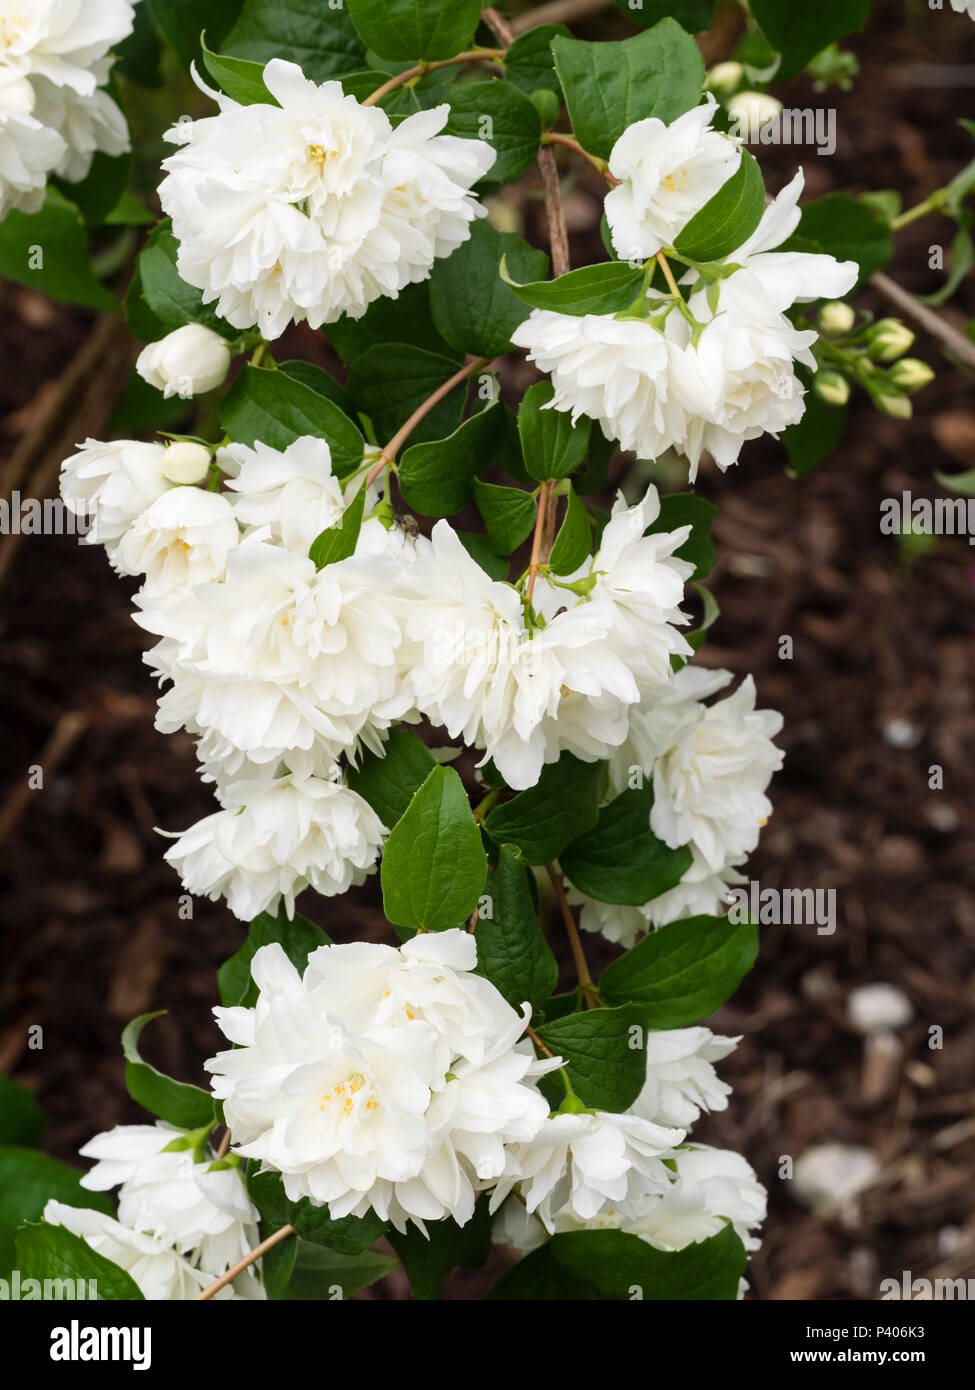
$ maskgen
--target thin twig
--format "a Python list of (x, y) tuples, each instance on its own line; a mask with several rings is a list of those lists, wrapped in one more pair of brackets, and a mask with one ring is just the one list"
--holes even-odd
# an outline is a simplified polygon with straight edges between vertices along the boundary
[(532, 1028), (529, 1025), (526, 1029), (527, 1035), (538, 1049), (551, 1059), (554, 1055), (547, 1047)]
[(481, 369), (493, 366), (490, 360), (482, 357), (473, 359), (460, 369), (427, 398), (421, 403), (381, 452), (367, 477), (367, 487), (371, 485), (386, 466), (395, 461), (397, 453), (416, 426), (438, 402), (446, 397), (452, 389)]
[(514, 29), (495, 7), (487, 7), (482, 10), (482, 18), (485, 23), (505, 47), (509, 46), (515, 37)]
[(539, 150), (537, 161), (542, 179), (554, 277), (558, 277), (567, 273), (570, 269), (569, 242), (562, 201), (559, 175), (553, 151), (550, 146), (542, 145)]
[(518, 17), (513, 21), (512, 28), (516, 36), (544, 24), (566, 23), (585, 18), (611, 6), (613, 0), (554, 0)]
[(231, 1129), (227, 1127), (221, 1140), (221, 1142), (216, 1154), (216, 1161), (222, 1160), (227, 1154), (231, 1140)]
[(592, 979), (577, 927), (561, 881), (552, 863), (546, 865), (546, 870), (555, 892), (567, 931), (580, 986), (585, 996), (588, 1008), (598, 1007), (598, 991)]
[(264, 1240), (216, 1280), (196, 1296), (196, 1301), (208, 1300), (277, 1244), (294, 1233), (294, 1226), (286, 1225)]
[(926, 332), (940, 341), (953, 356), (970, 367), (975, 368), (975, 344), (929, 307), (919, 302), (915, 296), (880, 271), (869, 277), (869, 284), (921, 327)]
[(562, 132), (550, 130), (542, 136), (542, 147), (555, 143), (565, 146), (584, 158), (591, 164), (610, 185), (615, 186), (620, 182), (609, 170), (605, 161), (585, 150), (578, 140)]
[(547, 514), (549, 497), (553, 486), (552, 482), (544, 482), (540, 487), (538, 502), (525, 596), (527, 604), (531, 603), (536, 579), (541, 561), (543, 535)]
[(451, 58), (421, 63), (392, 77), (363, 100), (362, 105), (373, 106), (392, 91), (415, 78), (421, 77), (433, 71), (460, 63), (467, 63), (481, 61), (498, 61), (503, 55), (499, 50), (489, 49), (465, 51)]

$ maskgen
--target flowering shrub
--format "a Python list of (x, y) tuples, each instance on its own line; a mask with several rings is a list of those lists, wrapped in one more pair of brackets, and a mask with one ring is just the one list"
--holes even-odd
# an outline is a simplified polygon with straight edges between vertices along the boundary
[[(420, 1298), (435, 1297), (452, 1267), (483, 1263), (492, 1240), (519, 1253), (491, 1297), (738, 1298), (766, 1199), (747, 1158), (693, 1141), (694, 1122), (729, 1102), (717, 1068), (738, 1042), (703, 1026), (755, 961), (756, 925), (726, 916), (731, 891), (768, 818), (781, 716), (757, 707), (753, 680), (692, 663), (718, 610), (707, 590), (714, 508), (696, 493), (609, 487), (615, 453), (682, 457), (692, 486), (704, 461), (747, 468), (747, 441), (771, 433), (800, 472), (835, 448), (852, 381), (889, 414), (905, 415), (928, 370), (903, 358), (913, 336), (898, 319), (873, 323), (845, 299), (888, 260), (902, 213), (882, 196), (801, 202), (802, 170), (773, 199), (735, 121), (746, 57), (706, 70), (691, 32), (710, 5), (620, 6), (641, 29), (629, 38), (584, 42), (559, 23), (518, 24), (469, 2), (347, 0), (345, 8), (249, 0), (237, 6), (147, 2), (138, 13), (191, 63), (202, 114), (175, 122), (158, 192), (163, 212), (139, 258), (126, 306), (155, 403), (219, 392), (219, 413), (200, 411), (198, 436), (83, 441), (62, 466), (60, 494), (120, 575), (140, 577), (134, 618), (155, 641), (145, 658), (160, 684), (157, 728), (192, 735), (216, 809), (194, 826), (175, 828), (166, 855), (188, 893), (223, 901), (249, 930), (220, 973), (217, 1018), (228, 1047), (205, 1061), (210, 1090), (168, 1079), (140, 1057), (140, 1018), (123, 1035), (128, 1090), (157, 1120), (94, 1137), (81, 1152), (97, 1162), (76, 1190), (66, 1179), (17, 1238), (20, 1266), (97, 1278), (105, 1298), (330, 1298), (376, 1281), (394, 1262), (371, 1248), (385, 1235)], [(0, 118), (13, 135), (0, 160), (1, 262), (65, 216), (66, 196), (45, 179), (85, 180), (92, 150), (120, 157), (128, 142), (108, 90), (109, 50), (134, 24), (127, 0), (0, 0)], [(801, 72), (862, 18), (862, 7), (821, 0), (813, 40), (782, 0), (753, 0), (747, 63), (771, 54), (767, 81)], [(605, 182), (605, 260), (570, 269), (555, 151), (566, 164), (594, 165)], [(333, 898), (377, 875), (391, 944), (335, 944), (295, 906), (305, 889)], [(499, 188), (532, 179), (541, 170), (550, 239), (547, 252), (496, 226)], [(324, 332), (348, 377), (276, 356), (275, 343), (296, 322)], [(119, 193), (117, 226), (146, 220), (103, 163), (77, 208)], [(927, 201), (966, 225), (971, 168)], [(590, 972), (580, 927), (620, 948), (597, 981)], [(544, 925), (551, 902), (575, 969), (565, 984)], [(520, 348), (540, 378), (517, 398), (505, 363)], [(50, 292), (98, 304), (104, 286), (55, 283)]]

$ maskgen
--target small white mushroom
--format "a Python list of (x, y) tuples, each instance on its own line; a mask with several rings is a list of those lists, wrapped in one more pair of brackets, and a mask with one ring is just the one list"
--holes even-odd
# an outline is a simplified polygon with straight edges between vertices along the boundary
[(796, 1161), (794, 1169), (794, 1193), (798, 1200), (815, 1210), (845, 1206), (870, 1186), (881, 1171), (881, 1164), (873, 1152), (863, 1147), (838, 1143), (828, 1143), (808, 1148)]
[(913, 1018), (913, 1006), (902, 990), (890, 984), (880, 982), (857, 987), (850, 994), (847, 1001), (847, 1014), (853, 1026), (866, 1035), (895, 1031), (906, 1026)]

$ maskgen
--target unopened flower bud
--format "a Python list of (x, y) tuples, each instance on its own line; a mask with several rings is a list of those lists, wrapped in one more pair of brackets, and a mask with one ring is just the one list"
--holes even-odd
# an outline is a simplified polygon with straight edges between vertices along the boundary
[(145, 348), (136, 362), (137, 371), (148, 383), (164, 393), (165, 397), (179, 396), (187, 398), (210, 391), (223, 382), (230, 367), (231, 353), (226, 340), (210, 329), (198, 324), (188, 324)]
[(728, 112), (731, 119), (731, 132), (738, 135), (747, 142), (754, 142), (758, 140), (763, 127), (778, 118), (783, 108), (782, 103), (770, 94), (751, 91), (737, 93), (728, 103)]
[(813, 381), (813, 388), (816, 394), (826, 403), (832, 406), (841, 406), (846, 404), (850, 395), (850, 387), (846, 378), (836, 371), (827, 370), (818, 372)]
[(881, 412), (898, 419), (910, 419), (913, 413), (912, 404), (908, 396), (900, 392), (878, 388), (872, 392), (874, 404)]
[(841, 301), (831, 301), (823, 306), (818, 317), (818, 323), (820, 331), (827, 336), (834, 337), (842, 336), (850, 332), (854, 326), (856, 317), (854, 311), (850, 305)]
[(914, 358), (903, 358), (891, 367), (888, 374), (889, 381), (902, 391), (910, 393), (916, 392), (929, 384), (934, 378), (935, 373), (925, 362)]
[(875, 360), (883, 362), (892, 362), (908, 350), (914, 341), (914, 334), (902, 321), (894, 318), (886, 318), (877, 322), (867, 333), (870, 354)]
[(210, 451), (203, 445), (190, 442), (176, 442), (166, 449), (161, 472), (168, 482), (180, 485), (192, 485), (202, 482), (209, 473), (211, 461)]
[(720, 97), (727, 97), (737, 90), (744, 76), (744, 69), (740, 63), (732, 61), (725, 61), (717, 64), (709, 70), (706, 76), (704, 85), (706, 90), (710, 90)]
[(550, 89), (541, 88), (532, 92), (529, 98), (539, 114), (543, 131), (549, 130), (554, 124), (558, 117), (560, 109), (559, 99)]

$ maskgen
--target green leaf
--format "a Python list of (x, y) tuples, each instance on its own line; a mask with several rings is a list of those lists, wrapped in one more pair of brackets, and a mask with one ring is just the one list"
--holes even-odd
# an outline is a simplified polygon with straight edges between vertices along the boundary
[[(646, 1053), (647, 1029), (643, 1009), (637, 1004), (626, 1004), (618, 1008), (597, 1008), (567, 1015), (544, 1024), (538, 1030), (538, 1036), (553, 1055), (561, 1056), (575, 1095), (589, 1108), (618, 1113), (628, 1109), (640, 1094), (646, 1079)], [(542, 1079), (542, 1089), (556, 1105), (562, 1094), (562, 1084), (558, 1076)]]
[(219, 968), (217, 976), (222, 1005), (253, 1007), (258, 997), (258, 989), (251, 976), (251, 962), (256, 951), (263, 946), (276, 943), (281, 945), (289, 959), (300, 973), (304, 972), (309, 954), (320, 946), (332, 944), (328, 935), (319, 927), (298, 912), (289, 920), (282, 905), (275, 916), (267, 912), (259, 914), (250, 924), (247, 938), (239, 950)]
[(161, 43), (147, 5), (138, 5), (135, 9), (133, 29), (128, 37), (113, 48), (117, 61), (112, 71), (146, 87), (158, 88), (162, 81), (160, 73)]
[(474, 480), (474, 495), (492, 545), (496, 551), (503, 555), (509, 555), (524, 541), (534, 528), (537, 512), (537, 502), (531, 494), (518, 488), (505, 487)]
[(80, 210), (53, 186), (49, 186), (42, 210), (30, 215), (17, 211), (9, 212), (0, 225), (0, 276), (26, 286), (62, 303), (82, 305), (112, 312), (119, 310), (118, 301), (94, 275), (89, 258), (87, 233)]
[(500, 272), (516, 296), (530, 306), (576, 316), (591, 314), (613, 314), (627, 309), (639, 294), (644, 276), (643, 269), (632, 269), (626, 262), (610, 261), (572, 271), (553, 279), (521, 284), (507, 277), (512, 271), (505, 261)]
[(765, 207), (765, 188), (760, 168), (751, 154), (742, 149), (739, 168), (684, 227), (674, 242), (675, 249), (690, 259), (702, 262), (718, 260), (730, 255), (748, 239), (758, 226)]
[(647, 528), (646, 535), (675, 531), (686, 525), (692, 525), (691, 535), (675, 553), (678, 557), (696, 565), (693, 579), (705, 578), (712, 570), (716, 557), (714, 546), (710, 536), (711, 526), (718, 508), (695, 492), (661, 496), (659, 517)]
[(336, 1301), (350, 1298), (360, 1290), (373, 1284), (397, 1268), (397, 1261), (393, 1258), (372, 1252), (357, 1254), (345, 1254), (300, 1239), (281, 1243), (293, 1246), (295, 1251), (293, 1269), (284, 1297), (289, 1301)]
[(303, 1240), (326, 1246), (343, 1254), (357, 1254), (367, 1249), (385, 1233), (385, 1223), (373, 1211), (361, 1218), (350, 1216), (332, 1220), (327, 1206), (315, 1206), (307, 1197), (292, 1203), (286, 1196), (280, 1174), (274, 1171), (258, 1172), (252, 1169), (247, 1176), (248, 1191), (269, 1229), (268, 1234), (289, 1223)]
[(711, 28), (714, 9), (714, 0), (613, 0), (618, 8), (623, 11), (632, 22), (643, 28), (650, 27), (665, 17), (672, 17), (684, 28), (691, 33), (701, 33)]
[(847, 406), (834, 406), (826, 403), (812, 390), (807, 389), (804, 399), (805, 412), (797, 424), (786, 427), (781, 436), (791, 467), (798, 473), (810, 471), (824, 461), (838, 446), (847, 416)]
[[(110, 215), (125, 194), (133, 161), (131, 151), (112, 158), (103, 152), (95, 152), (89, 172), (83, 181), (75, 183), (59, 180), (52, 181), (72, 204), (78, 207), (87, 226), (93, 228), (101, 227), (108, 222)], [(152, 220), (146, 215), (142, 220)]]
[(617, 139), (629, 125), (653, 115), (668, 124), (698, 103), (704, 79), (704, 64), (695, 42), (675, 20), (666, 17), (651, 29), (623, 41), (590, 43), (558, 36), (551, 42), (556, 68), (563, 87), (574, 134), (587, 151), (607, 159)]
[(308, 552), (318, 571), (331, 564), (349, 557), (355, 553), (362, 524), (367, 487), (363, 481), (352, 501), (346, 508), (339, 524), (324, 530), (315, 538)]
[[(346, 315), (328, 326), (325, 331), (332, 345), (345, 363), (350, 364), (369, 348), (395, 342), (409, 342), (414, 346), (444, 357), (451, 357), (456, 351), (437, 330), (431, 312), (431, 286), (428, 281), (406, 286), (395, 299), (386, 295), (374, 301), (360, 319), (353, 319)], [(466, 244), (450, 257), (435, 262), (433, 279), (465, 252)], [(458, 366), (463, 357), (463, 349), (456, 353)], [(484, 223), (475, 223), (475, 231)]]
[(463, 83), (451, 90), (450, 101), (451, 114), (443, 133), (470, 139), (486, 139), (496, 152), (497, 158), (481, 182), (504, 183), (516, 179), (537, 156), (541, 134), (541, 123), (538, 111), (529, 99), (513, 85), (499, 80)]
[(450, 0), (449, 5), (441, 0), (386, 0), (379, 6), (372, 0), (346, 0), (351, 17), (364, 44), (383, 59), (399, 61), (424, 59), (433, 61), (452, 57), (469, 46), (480, 18), (480, 0)]
[(234, 442), (250, 445), (260, 441), (275, 449), (283, 450), (301, 436), (312, 436), (326, 440), (331, 450), (333, 471), (341, 477), (360, 467), (365, 456), (365, 445), (360, 431), (335, 403), (303, 383), (282, 372), (246, 364), (221, 406), (220, 419), (224, 429)]
[(457, 927), (469, 919), (478, 902), (485, 878), (486, 858), (481, 836), (460, 777), (452, 768), (435, 765), (390, 833), (382, 860), (381, 879), (386, 916), (394, 925), (434, 931)]
[(211, 52), (204, 42), (202, 49), (204, 63), (210, 75), (218, 84), (222, 91), (242, 105), (259, 104), (278, 105), (266, 87), (263, 75), (265, 65), (244, 59)]
[(870, 0), (819, 0), (814, 4), (798, 4), (793, 0), (752, 0), (751, 14), (771, 44), (782, 56), (782, 62), (775, 75), (777, 80), (787, 80), (799, 74), (815, 56), (830, 44), (848, 34), (862, 30), (869, 14)]
[[(703, 644), (708, 630), (712, 627), (720, 615), (720, 607), (713, 593), (702, 585), (692, 581), (691, 586), (697, 593), (702, 602), (704, 610), (701, 625), (687, 634), (687, 641), (694, 651), (698, 651)], [(680, 661), (675, 656), (672, 661)]]
[(641, 1301), (735, 1300), (747, 1260), (743, 1246), (733, 1227), (727, 1224), (717, 1235), (677, 1251), (660, 1251), (635, 1235), (616, 1230), (592, 1230), (558, 1234), (506, 1271), (486, 1296), (489, 1300), (590, 1300)]
[[(366, 67), (365, 49), (354, 28), (346, 7), (334, 6), (326, 0), (244, 0), (239, 17), (221, 46), (224, 53), (266, 64), (272, 58), (282, 58), (300, 65), (306, 77), (318, 83), (359, 71)], [(214, 44), (219, 37), (207, 27), (207, 41)]]
[(953, 475), (949, 475), (937, 470), (933, 474), (936, 481), (948, 490), (966, 496), (975, 496), (975, 468)]
[(839, 260), (854, 260), (860, 267), (859, 285), (888, 262), (893, 254), (893, 241), (889, 227), (869, 208), (845, 193), (835, 193), (803, 205), (797, 231), (780, 247), (782, 251), (798, 250), (830, 254)]
[(108, 1215), (113, 1213), (114, 1205), (108, 1193), (90, 1192), (80, 1186), (81, 1172), (33, 1148), (9, 1145), (0, 1148), (0, 1275), (5, 1276), (13, 1257), (13, 1231), (22, 1221), (40, 1221), (46, 1201), (53, 1199), (74, 1207), (92, 1208)]
[(653, 1031), (687, 1027), (710, 1015), (730, 996), (755, 962), (758, 946), (757, 929), (753, 923), (734, 924), (722, 917), (697, 916), (665, 926), (648, 936), (605, 969), (599, 983), (600, 992), (612, 1003), (634, 1002), (642, 1006), (645, 1025)]
[(505, 55), (505, 79), (512, 82), (528, 96), (539, 90), (551, 91), (561, 100), (561, 88), (555, 68), (551, 48), (551, 40), (558, 36), (571, 37), (571, 32), (565, 24), (542, 24), (519, 36), (510, 44)]
[[(371, 421), (378, 440), (388, 441), (422, 403), (458, 371), (457, 362), (419, 348), (407, 342), (373, 345), (354, 360), (349, 371), (347, 391), (354, 408)], [(410, 438), (413, 444), (443, 438), (457, 429), (460, 424), (467, 391), (467, 383), (461, 383), (431, 409), (412, 431)]]
[(159, 31), (171, 46), (175, 48), (187, 70), (194, 62), (199, 66), (202, 57), (201, 44), (201, 31), (206, 30), (208, 43), (221, 44), (240, 8), (240, 0), (146, 0), (149, 12)]
[[(295, 1266), (300, 1238), (296, 1236), (278, 1241), (261, 1258), (261, 1280), (269, 1300), (278, 1301), (288, 1298), (288, 1289)], [(259, 1228), (259, 1236), (262, 1241), (274, 1234), (274, 1230), (267, 1221), (261, 1221)]]
[(0, 1073), (0, 1145), (13, 1145), (29, 1147), (38, 1143), (45, 1125), (45, 1118), (32, 1091), (18, 1084)]
[(535, 1010), (549, 998), (557, 984), (558, 966), (541, 928), (529, 879), (529, 871), (519, 851), (512, 845), (500, 845), (497, 866), (488, 873), (484, 889), (489, 910), (481, 910), (476, 927), (477, 972), (493, 984), (512, 1007), (520, 1011), (525, 1001)]
[(455, 349), (490, 359), (509, 350), (511, 335), (528, 314), (522, 304), (500, 275), (501, 262), (506, 261), (513, 274), (530, 277), (544, 276), (549, 265), (545, 253), (534, 249), (514, 233), (500, 233), (484, 220), (473, 223), (470, 238), (450, 256), (435, 262), (430, 284), (430, 305), (437, 330)]
[(693, 857), (687, 848), (671, 850), (650, 829), (650, 815), (653, 804), (653, 787), (649, 782), (643, 788), (624, 791), (601, 809), (596, 827), (570, 843), (560, 856), (560, 866), (574, 886), (589, 897), (605, 903), (640, 906), (675, 887), (690, 866)]
[(448, 516), (460, 510), (471, 498), (476, 475), (489, 465), (500, 442), (504, 426), (503, 407), (496, 403), (467, 420), (446, 439), (412, 445), (404, 454), (399, 467), (398, 484), (404, 500), (411, 510), (426, 516)]
[(214, 1101), (210, 1093), (192, 1085), (179, 1082), (163, 1074), (142, 1060), (138, 1048), (139, 1036), (146, 1025), (166, 1011), (158, 1011), (141, 1015), (128, 1024), (122, 1034), (122, 1046), (125, 1059), (125, 1079), (129, 1095), (152, 1114), (181, 1129), (196, 1129), (210, 1124), (214, 1118)]
[(348, 768), (348, 785), (367, 801), (386, 828), (394, 826), (407, 809), (414, 794), (424, 782), (436, 764), (428, 748), (414, 735), (402, 730), (392, 730), (389, 735), (383, 756), (366, 751), (358, 768)]
[(468, 553), (490, 578), (503, 581), (508, 580), (509, 562), (494, 550), (489, 540), (481, 534), (459, 530), (456, 534)]
[(336, 404), (344, 414), (348, 414), (347, 402), (344, 388), (327, 371), (315, 364), (301, 359), (277, 363), (277, 369)]
[(86, 1241), (63, 1227), (41, 1222), (23, 1226), (16, 1234), (16, 1261), (23, 1287), (25, 1280), (50, 1281), (72, 1280), (74, 1284), (91, 1281), (97, 1285), (97, 1299), (107, 1301), (143, 1301), (143, 1294), (131, 1276), (120, 1267), (94, 1251)]
[(545, 381), (534, 384), (523, 396), (518, 416), (518, 427), (525, 466), (529, 476), (539, 481), (567, 477), (582, 462), (587, 450), (590, 434), (590, 422), (583, 417), (573, 425), (570, 413), (549, 406), (555, 394), (551, 382)]
[(491, 1221), (486, 1200), (482, 1198), (476, 1204), (474, 1214), (465, 1226), (461, 1227), (451, 1219), (427, 1222), (428, 1238), (411, 1225), (405, 1235), (392, 1230), (387, 1237), (401, 1261), (409, 1279), (413, 1298), (419, 1300), (435, 1300), (447, 1275), (456, 1267), (479, 1268), (485, 1264), (490, 1253)]
[(190, 323), (199, 323), (229, 339), (238, 338), (239, 332), (227, 323), (210, 307), (203, 304), (202, 292), (186, 283), (180, 276), (177, 267), (179, 245), (167, 222), (154, 228), (138, 261), (139, 293), (164, 334)]
[(489, 812), (485, 822), (486, 831), (497, 844), (508, 843), (518, 848), (529, 865), (544, 865), (556, 859), (570, 842), (595, 825), (598, 819), (598, 791), (602, 769), (598, 763), (585, 763), (565, 752), (558, 762), (544, 766), (537, 784)]
[(590, 555), (592, 543), (592, 523), (586, 507), (570, 484), (567, 496), (567, 510), (550, 555), (549, 567), (555, 575), (569, 575), (578, 569)]

